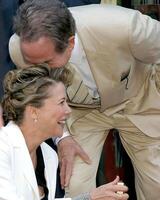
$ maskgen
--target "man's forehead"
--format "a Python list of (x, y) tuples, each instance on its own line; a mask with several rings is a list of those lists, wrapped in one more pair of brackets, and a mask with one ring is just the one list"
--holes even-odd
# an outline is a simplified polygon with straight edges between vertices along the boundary
[(21, 41), (20, 45), (21, 51), (23, 55), (25, 61), (32, 63), (40, 63), (47, 62), (54, 58), (54, 57), (56, 54), (53, 43), (49, 42), (51, 41), (45, 38), (40, 38), (39, 40), (31, 42), (23, 41)]

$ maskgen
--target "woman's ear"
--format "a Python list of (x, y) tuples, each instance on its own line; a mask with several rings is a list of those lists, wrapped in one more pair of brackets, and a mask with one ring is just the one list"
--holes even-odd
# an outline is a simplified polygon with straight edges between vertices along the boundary
[(68, 46), (69, 50), (71, 50), (72, 51), (74, 47), (75, 43), (75, 36), (71, 36), (69, 39), (69, 45)]
[(38, 120), (38, 112), (37, 108), (34, 107), (29, 105), (29, 106), (26, 107), (26, 112), (29, 114), (26, 116), (31, 116), (31, 118), (34, 122)]

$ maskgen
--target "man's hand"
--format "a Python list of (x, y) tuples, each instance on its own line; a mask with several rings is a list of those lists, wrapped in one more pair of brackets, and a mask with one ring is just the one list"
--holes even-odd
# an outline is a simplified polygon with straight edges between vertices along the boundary
[(58, 144), (58, 151), (60, 163), (60, 172), (61, 184), (62, 188), (63, 188), (69, 185), (70, 178), (72, 174), (73, 167), (75, 156), (80, 156), (83, 161), (88, 164), (91, 164), (91, 161), (87, 154), (84, 151), (76, 141), (70, 136), (63, 138)]

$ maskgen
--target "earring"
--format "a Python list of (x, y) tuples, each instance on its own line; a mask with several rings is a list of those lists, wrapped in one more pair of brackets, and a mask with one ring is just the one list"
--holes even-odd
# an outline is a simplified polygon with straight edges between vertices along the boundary
[(36, 124), (38, 120), (36, 119), (38, 118), (34, 118), (34, 121)]

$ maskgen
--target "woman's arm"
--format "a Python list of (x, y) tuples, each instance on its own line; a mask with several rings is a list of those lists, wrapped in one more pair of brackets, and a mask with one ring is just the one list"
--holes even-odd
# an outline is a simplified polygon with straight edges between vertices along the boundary
[[(127, 195), (128, 187), (123, 184), (117, 184), (121, 182), (119, 182), (119, 177), (117, 176), (114, 181), (111, 182), (107, 184), (105, 184), (97, 188), (96, 188), (89, 192), (81, 194), (77, 196), (72, 198), (73, 199), (67, 198), (61, 199), (62, 200), (81, 200), (127, 200), (129, 197), (128, 193)], [(61, 200), (60, 199), (56, 199), (59, 200)]]

